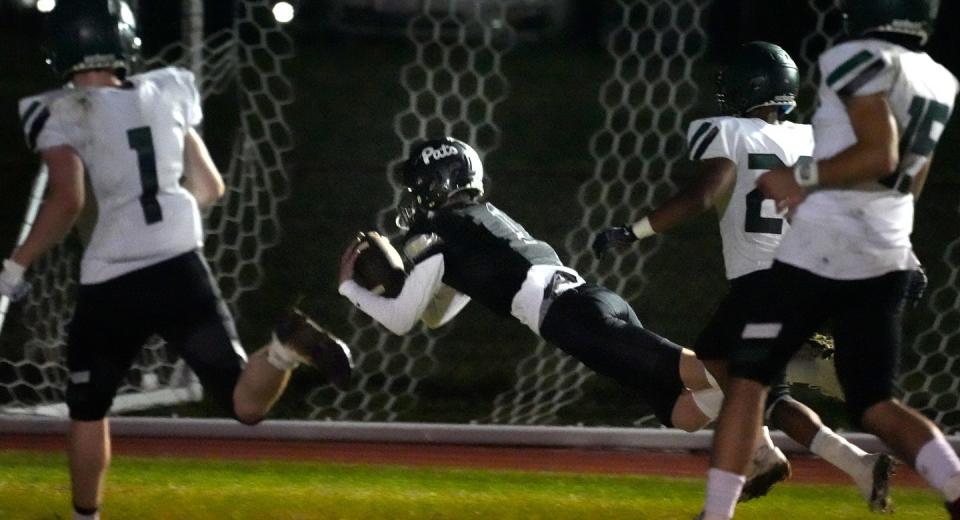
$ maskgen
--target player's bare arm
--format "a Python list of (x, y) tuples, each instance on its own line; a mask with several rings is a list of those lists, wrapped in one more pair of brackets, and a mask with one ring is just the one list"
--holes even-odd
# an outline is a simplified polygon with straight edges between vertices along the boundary
[(224, 195), (225, 187), (222, 178), (202, 138), (195, 129), (191, 128), (185, 133), (184, 144), (184, 176), (183, 185), (196, 199), (200, 209), (206, 209), (212, 206)]
[(49, 170), (48, 195), (40, 209), (33, 227), (25, 242), (13, 253), (11, 260), (24, 267), (28, 267), (40, 256), (61, 241), (70, 231), (84, 207), (85, 193), (83, 174), (83, 164), (80, 158), (70, 146), (56, 146), (44, 151), (42, 157)]
[(717, 200), (730, 191), (736, 178), (736, 165), (730, 159), (718, 157), (705, 160), (697, 164), (695, 176), (695, 180), (644, 218), (632, 224), (608, 228), (598, 233), (593, 240), (592, 247), (597, 257), (601, 256), (611, 249), (627, 246), (646, 237), (669, 230), (706, 211), (714, 206)]
[(897, 124), (884, 93), (854, 97), (844, 101), (857, 142), (842, 152), (828, 159), (791, 168), (780, 168), (772, 170), (759, 178), (757, 184), (767, 197), (776, 200), (781, 209), (794, 209), (805, 197), (804, 187), (816, 185), (841, 188), (886, 177), (895, 171), (899, 164), (898, 135)]
[(713, 158), (705, 160), (698, 164), (695, 180), (648, 215), (652, 229), (657, 233), (667, 231), (708, 210), (716, 205), (717, 201), (730, 191), (736, 176), (736, 164), (728, 158)]

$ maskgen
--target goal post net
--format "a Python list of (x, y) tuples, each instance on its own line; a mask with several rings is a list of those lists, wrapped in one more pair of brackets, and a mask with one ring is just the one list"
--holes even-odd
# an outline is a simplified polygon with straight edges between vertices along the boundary
[[(208, 34), (204, 32), (204, 1), (183, 0), (179, 8), (182, 21), (180, 38), (143, 59), (147, 68), (174, 65), (192, 70), (204, 101), (216, 96), (234, 100), (228, 108), (205, 114), (205, 130), (230, 135), (228, 149), (210, 149), (220, 165), (226, 186), (225, 197), (206, 216), (205, 253), (231, 311), (238, 317), (240, 297), (260, 285), (262, 254), (279, 240), (278, 205), (287, 195), (287, 176), (283, 156), (291, 147), (291, 132), (284, 118), (284, 109), (292, 102), (293, 92), (282, 68), (293, 52), (293, 43), (271, 14), (272, 1), (264, 0), (236, 0), (230, 25)], [(66, 416), (67, 410), (63, 402), (67, 376), (65, 349), (66, 328), (72, 315), (81, 251), (80, 241), (73, 236), (39, 260), (27, 274), (33, 291), (19, 304), (24, 340), (5, 344), (0, 360), (0, 413), (24, 413)], [(194, 374), (156, 337), (144, 347), (119, 390), (111, 412), (117, 413), (200, 399), (203, 392)], [(42, 197), (45, 170), (41, 170), (34, 191), (34, 201)], [(23, 231), (27, 231), (37, 207), (31, 206), (26, 215)], [(150, 21), (138, 16), (141, 27)]]

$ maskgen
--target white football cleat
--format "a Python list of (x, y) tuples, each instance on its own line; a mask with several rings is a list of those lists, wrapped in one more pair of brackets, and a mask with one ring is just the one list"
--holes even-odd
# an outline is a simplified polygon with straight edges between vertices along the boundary
[(780, 449), (763, 444), (756, 450), (750, 465), (750, 470), (738, 501), (748, 501), (766, 495), (775, 484), (788, 478), (791, 474), (791, 467), (789, 461)]
[(894, 472), (895, 460), (889, 455), (880, 453), (868, 455), (862, 458), (869, 468), (861, 474), (861, 478), (854, 479), (862, 496), (866, 500), (871, 511), (875, 513), (885, 513), (892, 512), (892, 502), (889, 495), (890, 480)]

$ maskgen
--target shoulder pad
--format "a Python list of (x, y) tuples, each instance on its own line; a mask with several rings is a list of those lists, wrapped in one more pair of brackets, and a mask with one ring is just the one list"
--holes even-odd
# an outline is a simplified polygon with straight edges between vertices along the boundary
[(405, 262), (411, 265), (415, 265), (421, 261), (437, 253), (444, 242), (436, 233), (423, 233), (409, 236), (406, 240), (403, 247), (403, 254)]
[(690, 160), (698, 160), (719, 157), (735, 158), (734, 145), (736, 141), (736, 136), (727, 134), (735, 134), (737, 129), (737, 118), (725, 116), (700, 119), (694, 121), (689, 125), (687, 142)]
[(46, 92), (19, 100), (18, 110), (23, 133), (25, 137), (27, 145), (31, 151), (36, 151), (38, 139), (51, 115), (51, 108), (56, 100), (69, 94), (74, 90), (65, 88)]

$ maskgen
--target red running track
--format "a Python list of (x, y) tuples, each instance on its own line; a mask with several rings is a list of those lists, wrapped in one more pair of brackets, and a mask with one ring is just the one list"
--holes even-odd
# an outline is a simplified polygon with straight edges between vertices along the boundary
[[(112, 444), (115, 455), (259, 460), (286, 460), (357, 464), (468, 468), (607, 474), (628, 474), (704, 478), (708, 466), (707, 455), (701, 452), (626, 451), (548, 448), (382, 443), (246, 440), (199, 438), (145, 438), (115, 437)], [(792, 456), (793, 474), (790, 482), (851, 484), (845, 474), (821, 460), (810, 456)], [(34, 435), (10, 434), (0, 436), (0, 450), (64, 451), (65, 441), (63, 435)], [(911, 469), (900, 464), (893, 480), (893, 486), (923, 487), (925, 482)]]

